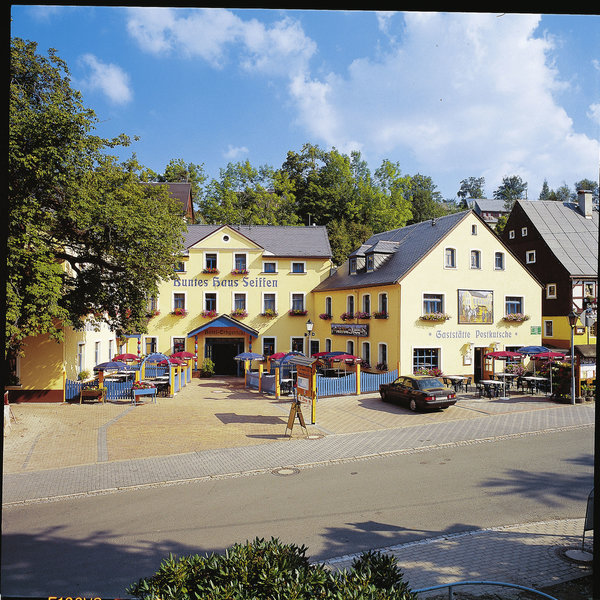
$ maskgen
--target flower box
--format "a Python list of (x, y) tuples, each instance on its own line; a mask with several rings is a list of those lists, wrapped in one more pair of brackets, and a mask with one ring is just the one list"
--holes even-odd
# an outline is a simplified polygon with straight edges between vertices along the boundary
[(244, 318), (248, 316), (247, 310), (243, 309), (236, 309), (231, 312), (232, 316), (240, 318)]
[(175, 308), (171, 313), (172, 315), (177, 316), (186, 316), (188, 313), (186, 309), (182, 308)]
[(152, 318), (160, 315), (160, 311), (158, 310), (151, 310), (150, 312), (149, 310), (148, 317), (151, 318)]
[(205, 274), (219, 274), (219, 270), (217, 268), (211, 267), (206, 267), (208, 268), (203, 269), (202, 273)]
[(366, 320), (371, 318), (371, 314), (366, 312), (359, 312), (355, 313), (354, 317), (358, 319)]
[(331, 314), (323, 313), (319, 315), (319, 318), (325, 320), (330, 320), (332, 319), (332, 315)]
[(352, 320), (356, 317), (355, 316), (353, 313), (345, 312), (340, 315), (340, 317), (342, 321), (347, 321)]
[(303, 309), (290, 309), (287, 313), (291, 316), (304, 316), (308, 314), (308, 311)]
[(372, 316), (376, 319), (388, 319), (389, 316), (387, 312), (374, 312)]
[(525, 321), (530, 319), (529, 315), (526, 315), (522, 313), (514, 313), (512, 314), (504, 315), (503, 320), (507, 322), (513, 322), (517, 323)]
[(217, 315), (217, 311), (215, 310), (204, 310), (201, 312), (201, 316), (204, 318), (215, 318)]
[(233, 269), (231, 272), (232, 275), (248, 275), (249, 273), (248, 269)]
[(137, 398), (141, 396), (152, 396), (155, 403), (156, 401), (156, 393), (157, 391), (155, 387), (149, 387), (145, 388), (132, 388), (133, 400), (134, 405), (137, 401)]
[(268, 318), (273, 318), (278, 316), (278, 314), (275, 310), (269, 309), (268, 309), (261, 313), (262, 318), (263, 317)]
[(450, 318), (449, 314), (441, 313), (428, 313), (420, 316), (420, 320), (431, 322), (444, 322)]

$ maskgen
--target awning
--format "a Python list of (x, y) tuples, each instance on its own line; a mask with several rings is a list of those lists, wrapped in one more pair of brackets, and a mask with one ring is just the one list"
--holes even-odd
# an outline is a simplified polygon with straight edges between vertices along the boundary
[(221, 315), (206, 323), (200, 327), (190, 331), (187, 335), (188, 338), (193, 337), (211, 328), (236, 328), (245, 333), (253, 337), (257, 338), (259, 334), (257, 330), (244, 324), (241, 322), (227, 315)]
[(585, 358), (596, 358), (596, 344), (584, 344), (582, 345), (575, 345), (574, 348), (575, 353)]

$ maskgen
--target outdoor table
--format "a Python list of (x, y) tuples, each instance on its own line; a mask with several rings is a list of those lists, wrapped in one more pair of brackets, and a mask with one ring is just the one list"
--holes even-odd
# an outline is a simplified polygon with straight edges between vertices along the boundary
[(533, 392), (539, 391), (539, 386), (541, 382), (548, 382), (549, 380), (543, 377), (533, 376), (527, 376), (522, 378), (526, 381), (531, 382)]
[(480, 380), (478, 383), (482, 384), (484, 387), (486, 395), (490, 398), (497, 396), (497, 390), (498, 386), (502, 385), (502, 383), (496, 380)]
[(462, 384), (466, 379), (467, 378), (463, 376), (451, 375), (447, 375), (443, 377), (450, 380), (451, 380), (453, 386), (455, 390), (455, 392), (458, 392)]

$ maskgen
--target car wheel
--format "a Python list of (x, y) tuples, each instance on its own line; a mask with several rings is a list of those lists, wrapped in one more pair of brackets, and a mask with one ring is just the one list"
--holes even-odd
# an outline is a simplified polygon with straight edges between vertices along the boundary
[(418, 411), (417, 410), (417, 404), (415, 400), (413, 399), (411, 399), (409, 405), (410, 410), (414, 412)]
[(384, 402), (386, 402), (388, 401), (387, 396), (385, 391), (380, 391), (381, 400)]

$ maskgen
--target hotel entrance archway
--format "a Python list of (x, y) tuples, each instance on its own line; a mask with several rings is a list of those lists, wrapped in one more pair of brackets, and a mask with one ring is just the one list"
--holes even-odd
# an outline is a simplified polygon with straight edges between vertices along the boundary
[(233, 358), (244, 351), (244, 338), (205, 338), (205, 357), (211, 359), (215, 366), (215, 375), (240, 375), (241, 363)]

